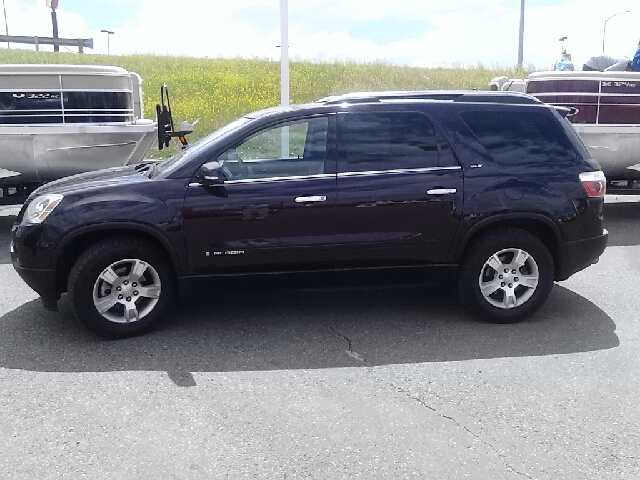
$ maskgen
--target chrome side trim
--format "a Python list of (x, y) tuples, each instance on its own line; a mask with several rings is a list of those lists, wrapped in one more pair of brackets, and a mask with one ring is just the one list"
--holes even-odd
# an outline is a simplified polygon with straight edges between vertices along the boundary
[(460, 170), (463, 168), (459, 166), (452, 167), (434, 167), (414, 169), (398, 169), (378, 171), (349, 172), (338, 173), (338, 178), (347, 177), (368, 176), (372, 176), (392, 174), (420, 173), (424, 173), (440, 171), (447, 171)]

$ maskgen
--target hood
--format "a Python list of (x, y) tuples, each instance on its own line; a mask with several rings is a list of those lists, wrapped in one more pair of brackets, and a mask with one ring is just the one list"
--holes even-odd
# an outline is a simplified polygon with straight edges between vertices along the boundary
[[(38, 188), (31, 194), (30, 199), (43, 194), (48, 193), (67, 194), (82, 190), (97, 188), (105, 186), (113, 186), (119, 184), (127, 184), (150, 180), (142, 173), (147, 171), (135, 165), (133, 166), (117, 167), (74, 175), (50, 182)], [(136, 172), (136, 167), (141, 170)]]

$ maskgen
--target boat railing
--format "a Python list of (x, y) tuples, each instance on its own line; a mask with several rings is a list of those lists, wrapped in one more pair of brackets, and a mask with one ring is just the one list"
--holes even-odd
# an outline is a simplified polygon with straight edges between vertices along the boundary
[(530, 79), (527, 86), (527, 92), (546, 103), (560, 106), (575, 107), (580, 111), (570, 119), (572, 123), (601, 125), (620, 124), (627, 124), (636, 125), (640, 124), (640, 80), (593, 79), (593, 78), (584, 79), (551, 77)]

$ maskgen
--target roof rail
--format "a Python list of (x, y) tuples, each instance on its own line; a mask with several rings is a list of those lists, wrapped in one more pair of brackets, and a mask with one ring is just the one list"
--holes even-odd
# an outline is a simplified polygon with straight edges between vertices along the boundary
[(387, 100), (432, 100), (462, 102), (497, 103), (524, 104), (543, 103), (534, 97), (522, 93), (516, 92), (468, 90), (442, 90), (440, 91), (399, 91), (377, 92), (358, 92), (321, 98), (316, 102), (326, 104), (353, 103), (364, 103), (379, 102)]

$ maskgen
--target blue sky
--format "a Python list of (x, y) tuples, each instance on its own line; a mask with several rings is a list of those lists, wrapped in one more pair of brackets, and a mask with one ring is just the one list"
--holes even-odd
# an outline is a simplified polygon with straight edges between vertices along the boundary
[[(290, 48), (292, 57), (324, 61), (339, 60), (378, 61), (419, 66), (460, 65), (514, 66), (517, 59), (518, 28), (520, 0), (289, 0)], [(175, 55), (276, 58), (279, 54), (279, 0), (63, 0), (59, 0), (59, 20), (62, 37), (95, 37), (95, 53), (106, 53), (106, 39), (101, 29), (113, 29), (116, 33), (111, 39), (111, 53), (154, 53)], [(617, 56), (632, 55), (639, 40), (640, 1), (630, 0), (526, 0), (525, 63), (542, 68), (553, 64), (559, 53), (558, 37), (568, 36), (567, 47), (578, 63), (601, 52), (603, 21), (610, 15), (625, 10), (634, 10), (629, 14), (622, 14), (610, 21), (607, 36), (607, 53)], [(11, 34), (50, 36), (50, 16), (44, 0), (6, 0)], [(161, 25), (169, 28), (163, 37), (159, 32)]]
[[(139, 4), (135, 2), (127, 2), (108, 0), (59, 0), (60, 9), (64, 12), (74, 12), (82, 16), (86, 22), (87, 27), (93, 30), (97, 30), (123, 27), (133, 17), (137, 16)], [(25, 6), (38, 6), (45, 5), (45, 0), (24, 0), (19, 2)]]

